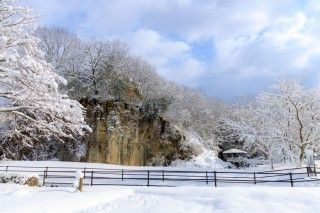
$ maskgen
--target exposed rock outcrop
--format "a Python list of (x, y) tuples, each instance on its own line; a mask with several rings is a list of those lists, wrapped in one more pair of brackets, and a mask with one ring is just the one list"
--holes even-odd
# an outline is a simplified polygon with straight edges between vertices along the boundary
[(90, 136), (88, 142), (88, 150), (86, 158), (87, 162), (97, 162), (127, 165), (166, 165), (170, 164), (172, 160), (179, 159), (187, 159), (192, 156), (193, 148), (184, 146), (185, 137), (179, 129), (169, 122), (159, 116), (147, 116), (143, 109), (135, 105), (113, 100), (102, 102), (95, 100), (80, 100), (81, 104), (87, 108), (87, 112), (86, 119), (88, 124), (92, 127), (93, 131)]

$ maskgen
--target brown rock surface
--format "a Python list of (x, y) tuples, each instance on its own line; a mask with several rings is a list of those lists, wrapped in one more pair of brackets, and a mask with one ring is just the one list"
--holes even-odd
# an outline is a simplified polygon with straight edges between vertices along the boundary
[(191, 149), (180, 149), (185, 139), (185, 138), (179, 129), (158, 115), (153, 118), (146, 118), (144, 112), (139, 107), (134, 105), (116, 101), (109, 101), (101, 102), (94, 100), (81, 100), (80, 103), (87, 108), (86, 120), (93, 130), (88, 141), (88, 149), (86, 161), (91, 162), (95, 162), (128, 165), (166, 165), (170, 164), (172, 160), (178, 159), (188, 159), (192, 153)]

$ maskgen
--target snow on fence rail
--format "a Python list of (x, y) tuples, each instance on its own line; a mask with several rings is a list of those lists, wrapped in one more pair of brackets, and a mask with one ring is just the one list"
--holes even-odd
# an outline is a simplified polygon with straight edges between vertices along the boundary
[[(92, 186), (99, 185), (115, 185), (138, 186), (171, 186), (190, 185), (227, 186), (239, 186), (262, 185), (299, 186), (306, 186), (310, 185), (315, 186), (320, 186), (320, 179), (316, 178), (310, 178), (306, 167), (300, 168), (287, 169), (268, 171), (255, 172), (239, 171), (203, 171), (181, 170), (135, 169), (115, 169), (79, 167), (47, 167), (25, 166), (14, 166), (0, 166), (0, 171), (21, 172), (31, 172), (36, 173), (42, 178), (44, 186), (70, 186), (74, 183), (75, 172), (79, 170), (84, 173), (84, 184)], [(320, 173), (315, 173), (316, 175)]]

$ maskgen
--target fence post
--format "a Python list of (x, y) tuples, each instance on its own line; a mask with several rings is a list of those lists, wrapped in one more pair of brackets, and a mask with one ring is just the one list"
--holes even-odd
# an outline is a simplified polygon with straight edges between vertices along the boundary
[(217, 180), (216, 175), (216, 171), (214, 171), (214, 179), (215, 187), (217, 187)]
[(124, 179), (124, 169), (122, 169), (121, 178), (122, 182)]
[(43, 175), (43, 186), (45, 186), (46, 172), (46, 170), (44, 170)]
[(150, 173), (148, 169), (147, 174), (147, 186), (150, 186), (149, 182), (150, 183), (149, 177), (150, 179)]
[(80, 178), (79, 183), (79, 184), (78, 188), (81, 193), (83, 190), (83, 178)]
[(46, 180), (47, 179), (48, 173), (48, 167), (46, 167), (46, 168), (45, 172), (46, 170), (45, 175)]
[(208, 172), (206, 170), (206, 183), (208, 186)]
[(254, 171), (254, 183), (256, 186), (256, 173)]
[(8, 166), (6, 166), (6, 172), (8, 172)]
[(84, 175), (84, 179), (86, 179), (86, 168), (85, 166), (83, 171)]
[(91, 174), (91, 180), (90, 183), (92, 187), (93, 184), (93, 175), (94, 171), (92, 169)]
[(164, 182), (164, 170), (162, 170), (162, 182)]
[(290, 179), (291, 187), (293, 187), (293, 182), (292, 173), (290, 171), (289, 176), (290, 174)]

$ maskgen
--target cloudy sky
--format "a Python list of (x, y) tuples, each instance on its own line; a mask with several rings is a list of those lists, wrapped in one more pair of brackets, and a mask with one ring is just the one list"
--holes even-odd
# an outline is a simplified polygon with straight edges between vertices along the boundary
[(159, 73), (166, 78), (188, 86), (201, 89), (208, 95), (229, 99), (236, 96), (254, 94), (266, 88), (278, 78), (303, 78), (308, 86), (319, 85), (320, 75), (320, 1), (316, 0), (184, 0), (50, 0), (27, 0), (37, 13), (42, 15), (39, 23), (43, 25), (64, 27), (84, 38), (118, 39), (124, 41), (130, 46), (133, 53), (142, 56), (155, 65)]

